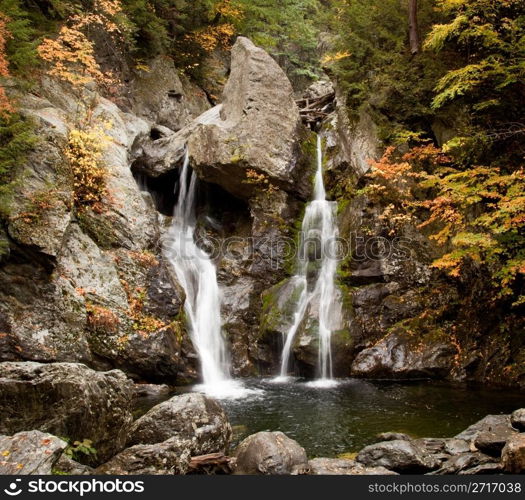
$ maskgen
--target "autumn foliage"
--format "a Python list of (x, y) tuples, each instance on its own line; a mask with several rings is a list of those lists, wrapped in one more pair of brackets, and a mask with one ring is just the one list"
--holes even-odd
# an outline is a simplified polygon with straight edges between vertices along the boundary
[[(10, 76), (9, 69), (9, 65), (6, 54), (6, 44), (11, 35), (11, 34), (7, 28), (7, 24), (9, 20), (6, 16), (0, 13), (0, 77), (6, 78)], [(0, 115), (4, 117), (4, 118), (13, 112), (13, 108), (6, 94), (4, 87), (0, 85)]]
[(110, 140), (102, 126), (80, 129), (75, 129), (70, 132), (66, 148), (65, 155), (69, 162), (73, 177), (74, 199), (76, 206), (80, 208), (90, 206), (97, 209), (104, 196), (107, 194), (106, 185), (107, 170), (103, 162), (103, 154)]
[(107, 32), (109, 37), (119, 38), (123, 36), (124, 29), (115, 21), (115, 17), (123, 11), (119, 0), (97, 0), (94, 5), (93, 12), (85, 12), (70, 17), (67, 24), (62, 26), (56, 38), (45, 38), (38, 48), (38, 55), (49, 64), (48, 75), (60, 79), (76, 87), (80, 87), (92, 82), (107, 87), (115, 83), (114, 75), (102, 71), (96, 59), (94, 43), (90, 40), (86, 32), (94, 26), (100, 27)]
[(390, 225), (417, 224), (419, 228), (428, 231), (428, 236), (443, 248), (443, 255), (434, 261), (433, 266), (445, 271), (455, 278), (461, 278), (465, 269), (472, 265), (479, 266), (487, 270), (499, 297), (514, 296), (514, 306), (524, 303), (523, 280), (525, 276), (525, 171), (523, 167), (509, 171), (496, 166), (474, 166), (466, 170), (455, 165), (454, 161), (440, 149), (429, 144), (411, 149), (408, 153), (400, 154), (393, 148), (389, 148), (381, 160), (372, 163), (372, 171), (369, 175), (371, 182), (364, 191), (368, 196), (386, 204), (382, 218)]

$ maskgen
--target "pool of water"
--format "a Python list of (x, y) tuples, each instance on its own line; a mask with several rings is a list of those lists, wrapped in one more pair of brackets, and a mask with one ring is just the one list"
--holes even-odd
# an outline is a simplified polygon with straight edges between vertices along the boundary
[(355, 380), (343, 381), (335, 388), (315, 388), (299, 381), (281, 384), (273, 384), (263, 380), (250, 380), (245, 382), (245, 387), (259, 391), (242, 399), (221, 401), (234, 428), (236, 442), (255, 432), (280, 430), (298, 441), (311, 457), (318, 456), (334, 457), (340, 454), (355, 452), (374, 442), (377, 433), (389, 431), (404, 432), (416, 437), (452, 437), (488, 414), (508, 413), (525, 406), (525, 392), (461, 387), (425, 382), (396, 383)]
[[(233, 447), (248, 435), (261, 431), (281, 431), (299, 442), (306, 450), (310, 457), (335, 457), (342, 454), (356, 452), (365, 446), (374, 442), (378, 433), (390, 431), (407, 433), (415, 437), (452, 437), (488, 414), (508, 413), (525, 406), (525, 392), (460, 386), (424, 381), (402, 382), (369, 381), (353, 379), (340, 381), (336, 387), (314, 387), (300, 380), (276, 384), (269, 380), (249, 379), (241, 381), (247, 393), (244, 398), (220, 400), (234, 429)], [(154, 399), (143, 400), (137, 416), (161, 401)], [(199, 390), (198, 386), (177, 389), (177, 393)]]

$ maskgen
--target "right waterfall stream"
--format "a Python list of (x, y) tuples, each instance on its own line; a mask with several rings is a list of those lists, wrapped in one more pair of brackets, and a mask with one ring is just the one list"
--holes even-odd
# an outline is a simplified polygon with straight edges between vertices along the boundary
[(275, 382), (287, 381), (292, 349), (297, 333), (307, 314), (313, 314), (314, 309), (316, 313), (318, 325), (318, 378), (313, 384), (320, 386), (332, 386), (336, 384), (333, 378), (331, 340), (334, 319), (337, 315), (336, 310), (338, 297), (336, 291), (335, 279), (338, 265), (337, 242), (339, 234), (336, 220), (337, 202), (327, 201), (323, 175), (323, 153), (321, 136), (317, 135), (317, 167), (314, 185), (313, 200), (307, 204), (302, 224), (296, 264), (296, 273), (292, 279), (299, 295), (293, 318), (293, 323), (285, 337), (282, 354), (280, 375)]

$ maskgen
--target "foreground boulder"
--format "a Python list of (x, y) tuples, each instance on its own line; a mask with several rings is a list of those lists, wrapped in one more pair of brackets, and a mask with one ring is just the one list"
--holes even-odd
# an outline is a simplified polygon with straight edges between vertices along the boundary
[(484, 453), (494, 457), (499, 458), (507, 440), (518, 432), (511, 426), (511, 417), (508, 415), (488, 415), (476, 423), (470, 426), (464, 431), (455, 437), (467, 441), (474, 450), (479, 450)]
[(96, 471), (97, 474), (125, 475), (178, 475), (185, 474), (188, 469), (191, 454), (187, 441), (174, 437), (161, 443), (136, 445), (126, 449), (101, 466)]
[(452, 456), (442, 464), (440, 468), (431, 473), (437, 475), (447, 475), (469, 473), (473, 474), (485, 467), (494, 467), (495, 463), (493, 458), (482, 453), (476, 452), (464, 452)]
[(30, 431), (17, 433), (13, 436), (0, 436), (0, 475), (48, 475), (52, 473), (54, 466), (67, 446), (67, 443), (55, 436), (37, 431)]
[(504, 470), (509, 473), (517, 474), (521, 474), (525, 473), (525, 434), (516, 434), (508, 440), (502, 452), (502, 461)]
[(260, 432), (246, 438), (238, 447), (236, 451), (237, 466), (235, 474), (240, 475), (278, 475), (301, 474), (305, 473), (308, 469), (308, 460), (305, 450), (295, 441), (289, 438), (283, 432)]
[(117, 370), (102, 373), (94, 371), (81, 364), (67, 363), (42, 364), (34, 362), (0, 362), (0, 406), (2, 410), (2, 418), (0, 422), (0, 433), (11, 434), (21, 431), (36, 429), (76, 441), (90, 440), (97, 453), (96, 458), (92, 458), (91, 462), (100, 463), (108, 459), (123, 448), (132, 418), (132, 404), (133, 384), (123, 373)]
[(185, 441), (192, 455), (202, 455), (226, 450), (230, 442), (232, 430), (224, 411), (218, 402), (199, 393), (193, 393), (174, 397), (154, 407), (133, 424), (128, 441), (128, 446), (160, 443), (176, 436), (180, 441)]
[(410, 473), (415, 474), (429, 472), (437, 467), (437, 463), (432, 457), (425, 453), (423, 447), (419, 446), (412, 442), (404, 440), (392, 440), (394, 441), (381, 442), (365, 447), (357, 456), (357, 461), (368, 467), (384, 467), (389, 470), (401, 473)]
[(511, 425), (516, 429), (521, 432), (525, 432), (525, 408), (521, 409), (519, 409), (513, 412), (511, 416)]
[(317, 458), (309, 461), (309, 474), (312, 475), (396, 475), (398, 474), (383, 467), (367, 467), (353, 460), (343, 459)]
[(361, 377), (378, 377), (407, 379), (424, 377), (443, 378), (451, 371), (457, 351), (453, 345), (445, 342), (423, 342), (417, 347), (413, 345), (413, 340), (403, 334), (391, 333), (372, 347), (365, 349), (358, 354), (353, 362), (351, 370), (353, 375)]

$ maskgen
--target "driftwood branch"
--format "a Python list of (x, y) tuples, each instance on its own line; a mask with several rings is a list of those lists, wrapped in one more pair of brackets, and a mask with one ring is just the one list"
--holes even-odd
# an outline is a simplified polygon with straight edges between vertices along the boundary
[(335, 99), (335, 93), (332, 92), (323, 96), (312, 98), (303, 98), (296, 101), (303, 122), (309, 125), (313, 125), (327, 117)]
[(190, 461), (188, 473), (191, 474), (206, 474), (210, 475), (223, 474), (232, 474), (235, 464), (235, 458), (227, 456), (222, 453), (214, 453), (210, 454), (192, 457)]

